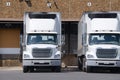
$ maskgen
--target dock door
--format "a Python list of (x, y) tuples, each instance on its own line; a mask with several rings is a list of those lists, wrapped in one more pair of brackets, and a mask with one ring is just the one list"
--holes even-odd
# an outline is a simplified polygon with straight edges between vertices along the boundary
[[(67, 65), (77, 65), (76, 62), (77, 48), (77, 40), (78, 26), (78, 22), (76, 21), (63, 21), (62, 24), (62, 33), (65, 38), (65, 40), (64, 38), (65, 44), (63, 48), (65, 52), (64, 57), (63, 55), (63, 60), (66, 64)], [(69, 63), (70, 62), (72, 63)]]
[(0, 66), (16, 66), (20, 64), (19, 58), (20, 52), (20, 33), (22, 29), (21, 29), (23, 25), (23, 23), (18, 21), (0, 21)]

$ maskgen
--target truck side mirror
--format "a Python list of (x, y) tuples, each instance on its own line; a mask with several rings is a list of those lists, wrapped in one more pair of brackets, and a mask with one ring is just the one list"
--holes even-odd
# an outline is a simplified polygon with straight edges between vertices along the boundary
[(65, 45), (65, 42), (63, 41), (60, 43), (63, 45)]
[(25, 43), (22, 43), (22, 49), (25, 50), (26, 50), (26, 46)]

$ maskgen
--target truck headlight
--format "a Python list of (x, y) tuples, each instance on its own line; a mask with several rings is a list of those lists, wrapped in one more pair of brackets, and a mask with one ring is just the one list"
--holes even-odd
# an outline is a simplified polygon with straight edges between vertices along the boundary
[(60, 51), (61, 50), (59, 44), (56, 48), (57, 51)]
[(31, 57), (27, 54), (24, 54), (24, 58), (29, 58)]
[(94, 56), (90, 54), (89, 55), (88, 53), (87, 58), (94, 58)]
[(62, 56), (59, 54), (57, 54), (53, 57), (56, 58), (60, 58)]

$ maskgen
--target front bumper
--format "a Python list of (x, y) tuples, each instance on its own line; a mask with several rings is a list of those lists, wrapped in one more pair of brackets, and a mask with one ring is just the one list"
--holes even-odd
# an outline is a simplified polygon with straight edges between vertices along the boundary
[(120, 67), (120, 60), (86, 60), (86, 65), (88, 66), (92, 66), (105, 67)]
[(42, 59), (43, 60), (39, 59), (35, 60), (37, 59), (24, 59), (23, 62), (23, 66), (61, 66), (61, 60), (59, 59), (50, 59), (52, 60), (48, 59), (44, 59), (46, 60)]

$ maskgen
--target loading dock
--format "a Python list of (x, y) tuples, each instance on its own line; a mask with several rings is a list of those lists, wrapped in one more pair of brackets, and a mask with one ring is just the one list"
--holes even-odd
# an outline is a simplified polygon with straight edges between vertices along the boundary
[(23, 22), (19, 21), (0, 21), (0, 66), (15, 66), (20, 65), (19, 57), (20, 53), (20, 36), (22, 29)]
[(78, 23), (77, 21), (63, 21), (62, 24), (62, 32), (65, 38), (64, 41), (65, 41), (65, 45), (63, 47), (64, 52), (65, 50), (65, 54), (64, 54), (62, 59), (65, 65), (68, 66), (73, 66), (77, 65), (77, 59), (76, 61), (77, 57), (76, 59), (77, 51), (77, 39), (78, 25), (77, 27)]
[[(22, 35), (23, 31), (23, 21), (1, 21), (0, 24), (0, 40), (1, 38), (0, 43), (0, 66), (14, 66), (21, 65), (21, 64), (20, 60), (19, 60), (21, 56), (20, 49), (20, 35)], [(63, 55), (63, 59), (62, 57), (63, 62), (67, 65), (76, 65), (76, 59), (75, 55), (76, 57), (77, 43), (77, 26), (78, 22), (76, 21), (62, 21), (62, 35), (64, 36), (65, 46), (64, 44), (63, 48), (65, 52)], [(68, 62), (71, 60), (71, 63)]]

